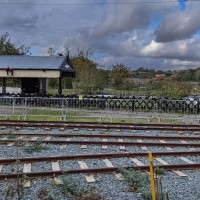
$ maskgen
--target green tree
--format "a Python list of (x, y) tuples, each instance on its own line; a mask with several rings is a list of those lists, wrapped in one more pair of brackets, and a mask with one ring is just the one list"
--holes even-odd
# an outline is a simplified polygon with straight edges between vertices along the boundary
[(130, 71), (127, 67), (122, 64), (116, 64), (118, 65), (113, 65), (111, 71), (110, 75), (111, 85), (114, 89), (117, 89), (122, 90), (124, 87), (124, 85), (131, 76), (131, 72)]
[(98, 76), (99, 80), (98, 81), (101, 86), (102, 89), (104, 89), (104, 88), (109, 86), (109, 81), (110, 71), (109, 70), (99, 69), (98, 70), (99, 78)]
[(76, 77), (74, 81), (73, 80), (73, 85), (74, 89), (82, 93), (83, 94), (94, 94), (102, 90), (102, 87), (104, 87), (104, 84), (102, 84), (103, 80), (103, 76), (102, 78), (101, 73), (98, 69), (97, 70), (98, 64), (96, 63), (90, 58), (92, 54), (88, 51), (90, 50), (86, 51), (82, 50), (83, 51), (78, 51), (78, 55), (75, 55), (71, 60), (75, 68), (76, 72)]
[[(29, 53), (30, 49), (30, 47), (26, 47), (25, 45), (21, 45), (20, 47), (16, 47), (11, 41), (10, 36), (6, 31), (0, 38), (0, 55), (25, 55)], [(7, 86), (11, 86), (11, 87), (15, 86), (20, 86), (20, 79), (16, 78), (7, 78)], [(2, 79), (0, 79), (0, 82), (2, 82)]]
[(58, 80), (54, 78), (49, 78), (48, 81), (48, 86), (51, 88), (57, 88), (58, 86)]
[(140, 68), (136, 70), (135, 69), (134, 76), (136, 78), (146, 79), (153, 78), (154, 77), (155, 71), (156, 70), (150, 69), (145, 69), (142, 67)]
[(182, 81), (191, 81), (193, 78), (194, 71), (192, 70), (180, 70), (182, 71), (178, 71), (176, 75), (176, 78)]
[(200, 68), (197, 68), (195, 72), (195, 76), (194, 74), (195, 78), (195, 81), (200, 81)]
[(21, 45), (20, 47), (16, 47), (11, 41), (10, 36), (7, 32), (1, 36), (0, 39), (0, 55), (25, 55), (29, 53), (30, 49), (30, 47), (26, 47), (25, 45)]
[(190, 85), (188, 83), (180, 81), (181, 80), (171, 79), (164, 79), (164, 80), (153, 82), (154, 81), (148, 83), (147, 87), (147, 91), (148, 91), (150, 95), (160, 97), (165, 97), (177, 99), (180, 99), (185, 96), (189, 94), (191, 89)]

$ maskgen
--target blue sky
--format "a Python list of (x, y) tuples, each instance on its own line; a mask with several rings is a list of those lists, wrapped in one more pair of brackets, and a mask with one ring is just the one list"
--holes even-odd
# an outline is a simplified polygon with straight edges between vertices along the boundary
[(57, 52), (62, 52), (64, 48), (69, 48), (72, 53), (77, 53), (77, 49), (90, 49), (96, 62), (102, 66), (107, 67), (120, 62), (128, 67), (134, 69), (141, 67), (165, 70), (169, 69), (173, 70), (200, 67), (200, 22), (199, 18), (200, 8), (200, 1), (180, 0), (171, 1), (163, 0), (158, 3), (153, 0), (144, 1), (142, 0), (99, 0), (98, 3), (103, 3), (94, 5), (97, 1), (91, 0), (13, 0), (11, 4), (2, 4), (10, 1), (4, 0), (0, 0), (0, 34), (7, 32), (11, 35), (12, 41), (17, 45), (23, 44), (31, 47), (32, 55), (46, 55), (49, 47), (57, 49)]
[(161, 22), (162, 20), (163, 19), (159, 16), (156, 16), (154, 13), (151, 17), (151, 22), (149, 26), (150, 29), (155, 30)]
[(186, 8), (186, 4), (187, 0), (179, 0), (179, 7), (181, 10), (185, 10)]

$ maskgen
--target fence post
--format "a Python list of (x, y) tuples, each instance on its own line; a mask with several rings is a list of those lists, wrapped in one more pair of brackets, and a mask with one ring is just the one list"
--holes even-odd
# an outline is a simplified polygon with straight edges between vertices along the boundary
[(200, 110), (200, 106), (199, 108), (200, 104), (198, 100), (197, 105), (197, 114), (199, 114)]
[(12, 98), (12, 115), (14, 115), (15, 105), (15, 100), (16, 99)]
[(155, 182), (154, 177), (153, 162), (153, 157), (152, 152), (149, 152), (148, 155), (150, 166), (150, 177), (151, 181), (152, 195), (152, 200), (156, 200), (156, 195)]
[(136, 110), (134, 109), (135, 105), (135, 102), (133, 98), (132, 101), (132, 111)]
[(158, 112), (158, 105), (157, 100), (154, 100), (154, 112), (158, 113), (156, 112)]
[(24, 107), (25, 105), (24, 112), (25, 112), (24, 114), (26, 117), (27, 111), (27, 100), (28, 99), (24, 98)]
[(64, 98), (62, 98), (62, 118), (64, 115)]

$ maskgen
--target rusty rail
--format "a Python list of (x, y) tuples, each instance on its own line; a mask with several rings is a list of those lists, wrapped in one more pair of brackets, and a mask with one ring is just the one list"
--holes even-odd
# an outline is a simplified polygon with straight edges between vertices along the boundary
[[(58, 156), (40, 157), (36, 157), (16, 158), (0, 159), (0, 163), (1, 165), (6, 164), (16, 164), (16, 162), (21, 163), (28, 163), (54, 161), (70, 160), (74, 160), (83, 159), (83, 160), (90, 159), (95, 159), (110, 158), (114, 158), (133, 157), (146, 157), (148, 156), (148, 152), (134, 152), (130, 153), (111, 153), (91, 154), (82, 154), (74, 155)], [(164, 156), (198, 156), (200, 155), (200, 151), (190, 151), (172, 152), (166, 151), (168, 152), (153, 152), (153, 156), (155, 157)]]
[(127, 123), (126, 124), (120, 123), (106, 123), (78, 122), (79, 123), (71, 122), (58, 122), (52, 121), (54, 122), (43, 121), (37, 122), (39, 121), (28, 121), (8, 120), (0, 120), (0, 126), (7, 126), (14, 127), (12, 126), (29, 127), (41, 127), (60, 128), (62, 127), (67, 128), (73, 128), (77, 127), (82, 128), (86, 128), (105, 129), (116, 129), (143, 130), (164, 130), (183, 131), (200, 131), (200, 125), (184, 125), (164, 124), (151, 124)]
[(40, 141), (34, 140), (36, 141), (28, 140), (16, 140), (8, 139), (10, 140), (4, 139), (2, 140), (0, 140), (1, 142), (10, 143), (8, 142), (15, 143), (23, 142), (28, 143), (39, 143), (37, 142), (56, 144), (67, 144), (84, 145), (106, 145), (123, 146), (153, 146), (170, 147), (189, 147), (200, 148), (200, 143), (163, 143), (142, 142), (119, 142), (111, 141), (107, 142), (101, 141), (72, 141), (54, 140), (38, 140)]
[(95, 122), (79, 122), (61, 121), (46, 121), (22, 120), (0, 120), (0, 126), (3, 122), (3, 124), (20, 123), (24, 123), (29, 124), (27, 123), (38, 124), (42, 124), (40, 123), (47, 124), (70, 124), (76, 126), (77, 124), (84, 125), (98, 125), (100, 124), (104, 126), (111, 126), (109, 125), (118, 126), (122, 126), (120, 125), (129, 126), (149, 126), (166, 127), (185, 127), (196, 128), (200, 128), (200, 125), (192, 124), (171, 124), (153, 123), (120, 123), (102, 122), (99, 123)]
[(116, 138), (133, 139), (139, 139), (137, 138), (144, 139), (153, 139), (160, 140), (158, 139), (165, 140), (199, 140), (200, 142), (200, 137), (188, 136), (158, 136), (140, 135), (117, 135), (109, 134), (111, 135), (103, 134), (67, 134), (69, 133), (65, 134), (41, 133), (33, 133), (35, 134), (29, 133), (0, 133), (0, 136), (10, 135), (15, 136), (28, 136), (32, 137), (34, 136), (43, 137), (49, 136), (56, 137), (79, 137), (96, 138)]
[[(109, 167), (105, 168), (98, 168), (80, 169), (67, 170), (59, 171), (47, 171), (37, 172), (25, 173), (7, 174), (0, 174), (0, 179), (6, 180), (4, 179), (11, 179), (19, 177), (19, 178), (23, 176), (24, 175), (28, 176), (29, 178), (46, 177), (53, 177), (65, 174), (84, 173), (111, 173), (115, 172), (120, 168), (116, 167)], [(177, 164), (175, 165), (156, 165), (153, 167), (161, 167), (166, 170), (187, 170), (198, 169), (200, 168), (200, 164), (181, 164), (177, 165)], [(123, 168), (129, 169), (133, 169), (143, 171), (149, 171), (149, 166), (135, 166), (131, 167), (125, 167)]]

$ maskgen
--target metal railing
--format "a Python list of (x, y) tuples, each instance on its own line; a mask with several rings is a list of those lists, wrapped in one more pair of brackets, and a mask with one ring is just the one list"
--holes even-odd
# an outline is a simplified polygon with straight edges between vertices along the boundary
[(31, 97), (0, 97), (0, 116), (6, 116), (4, 117), (15, 116), (21, 117), (24, 116), (44, 116), (67, 117), (72, 113), (78, 116), (84, 115), (86, 117), (88, 116), (84, 113), (99, 113), (103, 114), (116, 111), (131, 112), (131, 113), (138, 112), (161, 113), (193, 114), (198, 115), (200, 112), (200, 106), (199, 102), (195, 103), (191, 102), (187, 102), (182, 100), (160, 100), (138, 99), (128, 99), (94, 98), (53, 98)]

